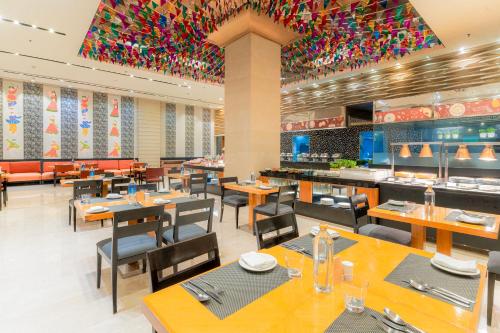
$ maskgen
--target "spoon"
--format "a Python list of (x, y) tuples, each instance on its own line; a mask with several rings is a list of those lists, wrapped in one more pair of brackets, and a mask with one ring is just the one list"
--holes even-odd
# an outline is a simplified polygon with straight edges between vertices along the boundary
[(467, 303), (473, 304), (477, 303), (473, 300), (471, 300), (459, 295), (452, 292), (446, 289), (441, 288), (432, 286), (427, 283), (420, 281), (418, 282), (423, 285), (425, 287), (430, 290), (434, 290), (445, 295), (456, 299), (459, 301)]
[(409, 282), (410, 286), (419, 291), (432, 294), (438, 296), (451, 302), (457, 305), (468, 308), (470, 307), (470, 304), (467, 304), (463, 302), (456, 300), (443, 294), (441, 294), (432, 290), (429, 290), (423, 285), (414, 280), (410, 279)]
[(209, 300), (210, 299), (208, 295), (201, 293), (196, 290), (189, 285), (185, 284), (183, 286), (187, 289), (194, 293), (196, 298), (199, 302), (205, 302)]
[(210, 283), (203, 278), (199, 277), (198, 280), (199, 280), (213, 289), (213, 290), (216, 294), (220, 295), (224, 293), (224, 290), (223, 290), (216, 286)]
[(395, 323), (406, 327), (414, 330), (420, 333), (424, 333), (426, 332), (408, 323), (402, 319), (399, 315), (388, 308), (384, 308), (384, 313), (387, 318), (391, 321)]

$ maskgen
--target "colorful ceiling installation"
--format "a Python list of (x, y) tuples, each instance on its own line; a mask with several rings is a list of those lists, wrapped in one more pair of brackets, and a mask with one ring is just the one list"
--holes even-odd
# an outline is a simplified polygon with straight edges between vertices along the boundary
[(411, 52), (440, 44), (439, 40), (407, 0), (362, 0), (358, 1), (334, 0), (188, 0), (102, 0), (79, 52), (87, 58), (139, 68), (155, 70), (169, 75), (213, 83), (224, 83), (224, 49), (206, 41), (206, 36), (244, 9), (251, 9), (300, 34), (301, 38), (282, 48), (282, 70), (283, 84), (325, 76), (334, 72), (362, 67), (370, 63), (403, 56)]

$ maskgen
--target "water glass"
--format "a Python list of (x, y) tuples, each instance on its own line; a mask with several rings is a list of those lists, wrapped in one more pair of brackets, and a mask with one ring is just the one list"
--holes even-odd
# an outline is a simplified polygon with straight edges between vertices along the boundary
[(302, 277), (303, 268), (304, 264), (304, 260), (305, 256), (303, 254), (295, 253), (290, 253), (292, 254), (287, 254), (284, 256), (285, 264), (287, 269), (288, 275), (291, 278), (298, 278)]
[(342, 290), (344, 295), (344, 299), (345, 307), (349, 312), (356, 313), (362, 313), (365, 308), (365, 302), (367, 291), (368, 285), (368, 281), (363, 278), (358, 278), (350, 281), (344, 280), (342, 284)]
[(90, 200), (91, 196), (90, 194), (82, 194), (81, 197), (82, 204), (90, 204)]

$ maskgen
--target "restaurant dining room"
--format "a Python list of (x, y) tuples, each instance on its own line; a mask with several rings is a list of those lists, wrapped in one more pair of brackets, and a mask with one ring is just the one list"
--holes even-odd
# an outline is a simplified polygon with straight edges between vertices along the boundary
[(0, 297), (0, 333), (118, 332), (195, 333), (474, 333), (500, 333), (500, 0), (17, 0), (0, 0)]

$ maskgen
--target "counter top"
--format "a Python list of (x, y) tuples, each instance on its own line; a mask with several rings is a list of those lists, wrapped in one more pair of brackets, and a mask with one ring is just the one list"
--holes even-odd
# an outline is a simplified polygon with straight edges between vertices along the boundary
[(198, 164), (184, 163), (184, 167), (186, 168), (203, 170), (214, 171), (224, 171), (224, 167), (222, 166), (214, 166), (216, 165), (209, 166), (202, 163), (200, 164)]
[(378, 182), (370, 180), (353, 179), (338, 177), (316, 176), (310, 175), (306, 175), (302, 173), (298, 173), (283, 171), (285, 172), (275, 171), (262, 171), (259, 173), (263, 176), (268, 177), (308, 181), (320, 183), (325, 183), (343, 185), (348, 186), (365, 187), (370, 188), (377, 187)]
[[(469, 189), (454, 187), (449, 187), (444, 184), (436, 184), (431, 187), (436, 191), (446, 191), (460, 193), (462, 194), (467, 193), (482, 194), (490, 196), (492, 195), (500, 197), (500, 192), (480, 190), (478, 189)], [(380, 181), (379, 184), (386, 184), (397, 185), (405, 187), (423, 189), (428, 186), (424, 184), (405, 183), (393, 181)]]

